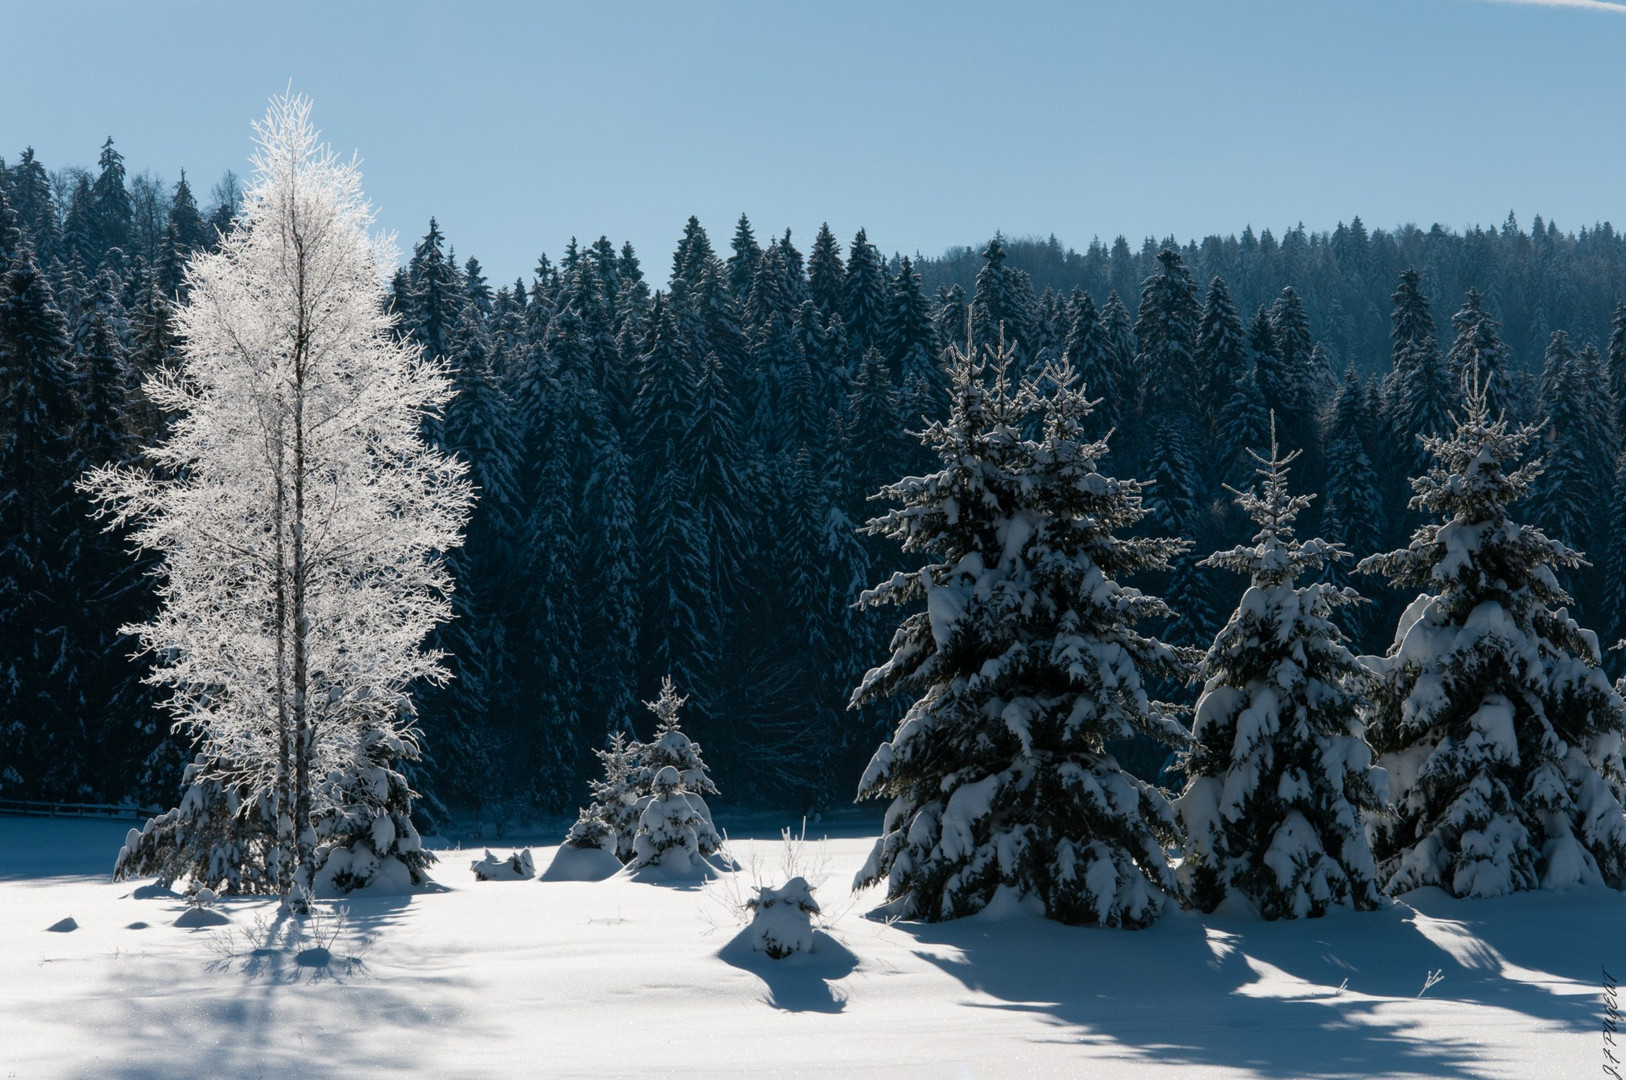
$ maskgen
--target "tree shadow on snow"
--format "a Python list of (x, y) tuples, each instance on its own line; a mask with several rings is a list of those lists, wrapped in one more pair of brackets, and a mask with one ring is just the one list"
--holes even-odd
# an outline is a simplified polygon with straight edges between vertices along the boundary
[(776, 960), (753, 948), (748, 927), (718, 951), (719, 958), (729, 965), (759, 977), (767, 986), (766, 1004), (787, 1012), (839, 1013), (845, 1009), (847, 995), (843, 988), (834, 985), (854, 971), (858, 965), (857, 956), (824, 931), (814, 931), (812, 950)]
[[(997, 1002), (981, 1006), (1040, 1014), (1055, 1022), (1058, 1039), (1102, 1046), (1156, 1063), (1238, 1068), (1281, 1080), (1400, 1074), (1462, 1079), (1480, 1075), (1490, 1053), (1471, 1039), (1440, 1036), (1454, 1026), (1439, 1007), (1493, 1005), (1541, 1020), (1586, 1027), (1597, 1017), (1597, 995), (1578, 992), (1597, 983), (1598, 941), (1622, 941), (1620, 894), (1562, 898), (1544, 920), (1553, 926), (1543, 934), (1530, 928), (1554, 894), (1463, 902), (1435, 892), (1372, 914), (1336, 910), (1323, 919), (1265, 922), (1249, 915), (1170, 913), (1143, 931), (1068, 927), (1031, 915), (894, 925), (923, 946), (916, 953)], [(1442, 971), (1444, 980), (1426, 989), (1427, 1017), (1392, 1000), (1418, 998), (1430, 971)]]
[[(318, 1061), (347, 1075), (382, 1075), (419, 1069), (422, 1056), (412, 1047), (423, 1031), (453, 1025), (466, 1032), (479, 1019), (448, 1003), (466, 980), (419, 969), (382, 979), (365, 962), (371, 944), (406, 915), (412, 896), (356, 894), (339, 904), (348, 908), (342, 926), (335, 927), (333, 907), (322, 901), (317, 919), (289, 916), (268, 898), (225, 898), (215, 908), (232, 916), (231, 926), (193, 932), (199, 947), (173, 959), (116, 968), (101, 999), (129, 1003), (124, 1022), (99, 1027), (99, 1058), (76, 1073), (87, 1080), (167, 1080), (184, 1075), (263, 1076), (304, 1074)], [(154, 921), (159, 925), (170, 923), (178, 906), (170, 902)]]

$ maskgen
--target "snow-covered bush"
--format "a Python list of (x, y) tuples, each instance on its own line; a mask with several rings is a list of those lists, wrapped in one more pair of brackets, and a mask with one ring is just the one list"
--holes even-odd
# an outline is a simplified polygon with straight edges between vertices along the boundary
[(1603, 881), (1619, 885), (1626, 870), (1626, 816), (1623, 812), (1622, 738), (1626, 728), (1626, 703), (1600, 670), (1597, 638), (1570, 618), (1554, 569), (1580, 566), (1581, 554), (1508, 516), (1508, 505), (1528, 494), (1541, 470), (1539, 461), (1518, 462), (1538, 430), (1530, 424), (1511, 429), (1504, 418), (1490, 419), (1484, 391), (1474, 385), (1451, 435), (1422, 440), (1435, 461), (1426, 475), (1413, 479), (1412, 505), (1440, 519), (1417, 529), (1408, 548), (1368, 558), (1357, 569), (1385, 574), (1394, 584), (1423, 590), (1404, 612), (1387, 655), (1361, 658), (1377, 676), (1367, 736), (1388, 774), (1392, 804), (1371, 831), (1383, 887), (1395, 893), (1434, 884), (1458, 896), (1490, 896), (1520, 890)]
[(748, 931), (753, 948), (777, 959), (812, 949), (814, 929), (812, 919), (822, 911), (813, 896), (813, 889), (804, 877), (794, 877), (778, 888), (762, 886), (757, 889), (757, 895), (746, 901), (746, 907), (753, 915)]
[(643, 775), (641, 761), (645, 748), (639, 743), (627, 743), (624, 734), (618, 731), (612, 737), (608, 748), (595, 751), (605, 770), (604, 778), (590, 782), (591, 804), (583, 809), (564, 840), (564, 845), (580, 848), (598, 848), (612, 853), (624, 864), (633, 859), (633, 841), (638, 825), (639, 778)]
[(489, 849), (484, 852), (483, 858), (471, 862), (471, 869), (478, 881), (528, 880), (536, 875), (534, 856), (528, 848), (504, 858), (496, 857)]
[(1361, 815), (1381, 806), (1359, 717), (1366, 676), (1330, 617), (1333, 608), (1360, 600), (1353, 590), (1322, 582), (1299, 586), (1296, 581), (1350, 555), (1335, 542), (1295, 539), (1292, 523), (1312, 499), (1287, 493), (1287, 467), (1299, 454), (1278, 455), (1272, 414), (1271, 457), (1254, 454), (1263, 488), (1237, 493), (1237, 502), (1260, 527), (1251, 544), (1212, 554), (1201, 563), (1249, 575), (1249, 587), (1198, 666), (1203, 689), (1196, 706), (1192, 746), (1185, 762), (1188, 786), (1175, 804), (1187, 836), (1180, 874), (1190, 903), (1209, 912), (1234, 891), (1247, 897), (1265, 918), (1319, 916), (1333, 903), (1371, 910), (1379, 901), (1375, 870)]
[(863, 594), (862, 605), (918, 604), (893, 637), (891, 658), (866, 674), (851, 698), (856, 705), (901, 692), (916, 698), (891, 738), (878, 749), (859, 783), (859, 798), (890, 797), (881, 836), (854, 884), (887, 883), (886, 913), (935, 921), (976, 913), (1000, 891), (1038, 901), (1048, 916), (1065, 922), (1137, 927), (1150, 923), (1179, 884), (1164, 851), (1177, 835), (1173, 810), (1159, 790), (1124, 771), (1104, 749), (1105, 740), (1143, 735), (1164, 746), (1183, 746), (1187, 733), (1174, 708), (1149, 700), (1142, 677), (1185, 678), (1190, 660), (1186, 653), (1136, 631), (1137, 622), (1168, 615), (1165, 603), (1118, 582), (1136, 571), (1165, 571), (1185, 541), (1120, 535), (1144, 518), (1141, 481), (1114, 479), (1097, 471), (1107, 443), (1085, 439), (1083, 425), (1092, 408), (1066, 360), (1011, 387), (1009, 353), (997, 353), (990, 364), (954, 350), (951, 413), (922, 434), (943, 463), (940, 472), (899, 480), (881, 493), (902, 506), (870, 521), (866, 530), (936, 559), (915, 572), (900, 572)]

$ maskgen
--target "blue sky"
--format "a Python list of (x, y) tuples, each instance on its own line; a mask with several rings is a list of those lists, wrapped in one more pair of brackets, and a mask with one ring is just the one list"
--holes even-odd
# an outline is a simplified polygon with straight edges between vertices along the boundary
[(1567, 227), (1626, 218), (1626, 5), (1592, 0), (1512, 3), (1483, 0), (1047, 3), (517, 3), (28, 3), (0, 0), (0, 154), (10, 161), (30, 143), (49, 167), (94, 163), (101, 140), (112, 133), (132, 172), (148, 169), (172, 181), (183, 166), (203, 194), (227, 167), (244, 172), (252, 120), (287, 83), (315, 98), (315, 118), (335, 147), (362, 155), (367, 191), (406, 247), (435, 214), (461, 255), (476, 254), (499, 281), (528, 271), (540, 251), (558, 252), (570, 237), (628, 239), (662, 277), (687, 215), (697, 213), (721, 248), (743, 210), (762, 236), (791, 227), (804, 250), (822, 220), (845, 241), (862, 225), (883, 250), (936, 252), (992, 234), (1052, 234), (1080, 249), (1094, 236), (1196, 235), (1298, 223), (1322, 230), (1359, 213), (1369, 225), (1493, 222), (1541, 213)]

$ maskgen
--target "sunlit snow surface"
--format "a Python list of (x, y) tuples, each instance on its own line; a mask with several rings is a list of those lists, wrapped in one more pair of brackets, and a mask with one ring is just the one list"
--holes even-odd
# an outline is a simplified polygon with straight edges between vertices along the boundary
[[(1429, 889), (1378, 913), (1270, 925), (1231, 910), (1204, 918), (1172, 910), (1144, 932), (1064, 928), (1011, 906), (954, 924), (883, 924), (863, 917), (880, 897), (846, 892), (872, 841), (855, 827), (802, 855), (828, 923), (811, 953), (776, 962), (751, 949), (730, 906), (752, 896), (751, 885), (783, 882), (775, 822), (736, 822), (730, 848), (743, 869), (705, 883), (528, 880), (477, 882), (467, 867), (488, 845), (499, 858), (514, 851), (487, 839), (441, 856), (437, 888), (407, 896), (353, 896), (346, 927), (328, 921), (294, 939), (268, 900), (220, 900), (228, 927), (176, 928), (183, 900), (105, 878), (127, 824), (0, 818), (0, 1078), (389, 1076), (416, 1077), (1238, 1077), (1577, 1077), (1598, 1075), (1603, 1059), (1601, 965), (1626, 973), (1626, 899), (1603, 888), (1458, 902)], [(533, 847), (540, 873), (555, 855), (540, 833), (499, 842)], [(1430, 970), (1445, 976), (1418, 998)], [(77, 930), (47, 930), (71, 915)]]

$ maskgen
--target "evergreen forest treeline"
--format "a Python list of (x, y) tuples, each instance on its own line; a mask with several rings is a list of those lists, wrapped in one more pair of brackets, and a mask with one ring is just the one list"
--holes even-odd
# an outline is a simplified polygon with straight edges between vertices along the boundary
[[(1208, 644), (1231, 605), (1234, 583), (1196, 562), (1252, 531), (1225, 489), (1253, 476), (1246, 450), (1267, 445), (1272, 411), (1284, 448), (1303, 448), (1295, 482), (1318, 495), (1305, 525), (1359, 555), (1403, 546), (1418, 522), (1407, 481), (1425, 465), (1417, 434), (1444, 432), (1463, 375), (1476, 369), (1493, 405), (1516, 420), (1541, 420), (1546, 469), (1531, 512), (1544, 530), (1590, 556), (1569, 580), (1575, 615), (1607, 644), (1626, 635), (1626, 240), (1607, 224), (1574, 232), (1509, 218), (1500, 228), (1367, 230), (1357, 218), (1336, 230), (1103, 244), (1075, 253), (1054, 241), (993, 241), (933, 258), (884, 255), (865, 237), (758, 235), (743, 215), (724, 246), (691, 217), (665, 270), (605, 238), (541, 258), (529, 278), (494, 285), (474, 258), (459, 260), (433, 220), (391, 285), (401, 331), (448, 365), (459, 395), (425, 433), (467, 459), (481, 496), (464, 548), (452, 554), (458, 618), (436, 635), (457, 678), (417, 697), (427, 759), (413, 779), (430, 807), (489, 815), (575, 807), (610, 735), (635, 731), (666, 673), (690, 699), (688, 724), (731, 801), (809, 807), (848, 800), (873, 749), (894, 727), (899, 702), (845, 707), (863, 671), (884, 659), (896, 617), (853, 606), (862, 590), (921, 561), (856, 529), (881, 508), (866, 499), (884, 484), (935, 466), (912, 432), (947, 407), (943, 352), (951, 342), (1008, 346), (1022, 368), (1065, 356), (1083, 376), (1117, 474), (1154, 480), (1144, 531), (1194, 541), (1172, 570), (1135, 583), (1167, 598), (1175, 614), (1160, 635), (1177, 644)], [(138, 385), (174, 355), (174, 305), (185, 301), (184, 261), (230, 226), (239, 190), (229, 173), (202, 208), (188, 184), (129, 177), (110, 139), (95, 170), (50, 171), (27, 150), (0, 176), (0, 797), (172, 801), (188, 751), (169, 735), (119, 625), (145, 618), (154, 601), (145, 569), (91, 519), (74, 481), (93, 463), (136, 460), (163, 423)], [(1383, 652), (1404, 598), (1336, 567), (1328, 572), (1376, 601), (1339, 611), (1346, 630), (1363, 650)], [(1121, 746), (1121, 756), (1151, 778), (1163, 762), (1149, 747)], [(1167, 686), (1170, 700), (1195, 700), (1195, 687)]]

